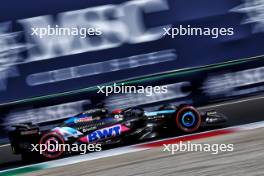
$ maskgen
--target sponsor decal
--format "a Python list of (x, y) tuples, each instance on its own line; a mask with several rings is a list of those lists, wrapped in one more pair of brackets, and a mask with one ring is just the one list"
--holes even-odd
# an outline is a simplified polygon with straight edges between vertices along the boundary
[(24, 135), (28, 135), (38, 133), (38, 132), (37, 128), (36, 130), (24, 131), (23, 131), (19, 134)]
[(88, 122), (93, 120), (92, 116), (88, 116), (90, 117), (86, 117), (74, 120), (74, 124), (75, 123)]
[(65, 141), (69, 140), (67, 139), (72, 137), (74, 138), (77, 138), (81, 135), (83, 134), (77, 130), (73, 128), (67, 127), (57, 127), (58, 128), (54, 128), (52, 131), (56, 132), (61, 135), (62, 135)]
[(110, 127), (109, 127), (98, 130), (91, 133), (87, 135), (88, 142), (94, 142), (99, 140), (106, 139), (111, 137), (118, 136), (121, 134), (121, 125), (115, 125)]
[(82, 129), (80, 127), (80, 131), (81, 129), (84, 134), (85, 133), (88, 131), (94, 130), (98, 128), (95, 126), (91, 126), (93, 127), (85, 128)]

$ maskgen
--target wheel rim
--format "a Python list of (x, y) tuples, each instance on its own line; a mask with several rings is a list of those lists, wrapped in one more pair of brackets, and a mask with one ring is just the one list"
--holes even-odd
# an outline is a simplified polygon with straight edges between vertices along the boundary
[[(64, 144), (64, 140), (59, 134), (52, 132), (50, 133), (48, 133), (42, 136), (39, 143), (40, 145), (44, 145), (48, 148), (41, 154), (45, 157), (51, 159), (57, 158), (61, 156), (64, 151), (62, 150), (60, 145), (58, 144)], [(48, 147), (51, 143), (52, 144), (57, 147), (51, 149)]]
[(183, 125), (187, 127), (192, 127), (190, 126), (194, 125), (195, 121), (196, 121), (194, 113), (190, 111), (188, 111), (184, 113), (181, 119)]
[(201, 122), (201, 117), (199, 113), (196, 109), (191, 106), (187, 106), (182, 108), (177, 112), (176, 119), (176, 124), (179, 129), (185, 132), (189, 132), (188, 133), (196, 131), (200, 126)]

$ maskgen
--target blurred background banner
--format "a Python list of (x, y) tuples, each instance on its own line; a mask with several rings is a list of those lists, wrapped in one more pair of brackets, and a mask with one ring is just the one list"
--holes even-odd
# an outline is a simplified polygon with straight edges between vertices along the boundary
[[(106, 83), (134, 78), (186, 68), (202, 66), (261, 55), (264, 53), (263, 43), (264, 39), (263, 1), (221, 0), (199, 0), (195, 1), (189, 0), (139, 0), (123, 1), (119, 0), (59, 1), (48, 0), (39, 2), (34, 0), (22, 1), (10, 0), (0, 5), (0, 104), (17, 100), (71, 91)], [(96, 27), (102, 30), (102, 36), (90, 36), (84, 39), (74, 36), (46, 36), (42, 38), (32, 35), (32, 28), (41, 28), (49, 26), (47, 25), (65, 27)], [(169, 36), (163, 36), (165, 28), (181, 26), (179, 25), (204, 28), (233, 28), (234, 36), (219, 36), (215, 38), (208, 36), (178, 36), (173, 39)]]

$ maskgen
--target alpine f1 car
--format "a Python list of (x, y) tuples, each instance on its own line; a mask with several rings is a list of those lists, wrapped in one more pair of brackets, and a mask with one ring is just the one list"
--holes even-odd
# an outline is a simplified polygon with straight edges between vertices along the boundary
[[(163, 134), (173, 133), (175, 132), (192, 133), (205, 126), (222, 124), (227, 121), (227, 118), (222, 114), (213, 110), (205, 112), (200, 112), (190, 105), (181, 105), (179, 106), (168, 105), (162, 106), (156, 111), (150, 112), (145, 111), (141, 108), (137, 107), (133, 107), (125, 109), (117, 109), (109, 113), (106, 107), (97, 107), (81, 113), (75, 116), (65, 119), (57, 126), (51, 129), (43, 130), (36, 125), (29, 123), (18, 124), (14, 125), (14, 130), (9, 133), (10, 142), (14, 153), (22, 155), (22, 159), (29, 159), (34, 153), (35, 157), (41, 154), (32, 152), (32, 144), (79, 144), (101, 144), (102, 146), (106, 146), (110, 144), (120, 144), (132, 141), (142, 141), (156, 138)], [(60, 157), (66, 153), (61, 150), (47, 150), (40, 155), (42, 157), (51, 159)]]

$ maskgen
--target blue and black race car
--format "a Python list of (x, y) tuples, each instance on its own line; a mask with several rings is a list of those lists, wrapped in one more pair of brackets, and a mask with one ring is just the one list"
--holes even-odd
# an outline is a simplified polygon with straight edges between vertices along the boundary
[(200, 112), (195, 108), (189, 105), (182, 105), (178, 106), (170, 105), (166, 105), (160, 107), (157, 111), (149, 112), (145, 111), (141, 108), (137, 107), (133, 107), (125, 109), (117, 109), (109, 113), (106, 107), (98, 107), (86, 111), (62, 121), (61, 123), (54, 128), (47, 130), (42, 130), (36, 125), (29, 123), (18, 124), (14, 125), (15, 129), (9, 133), (10, 140), (13, 151), (16, 154), (21, 154), (23, 159), (31, 159), (34, 154), (33, 158), (42, 157), (52, 159), (60, 157), (66, 153), (61, 150), (47, 150), (41, 154), (32, 152), (32, 144), (97, 144), (104, 146), (120, 144), (133, 143), (136, 141), (143, 141), (155, 138), (164, 135), (177, 132), (190, 133), (197, 131), (200, 128), (210, 125), (220, 125), (226, 122), (227, 118), (222, 114), (215, 111)]

